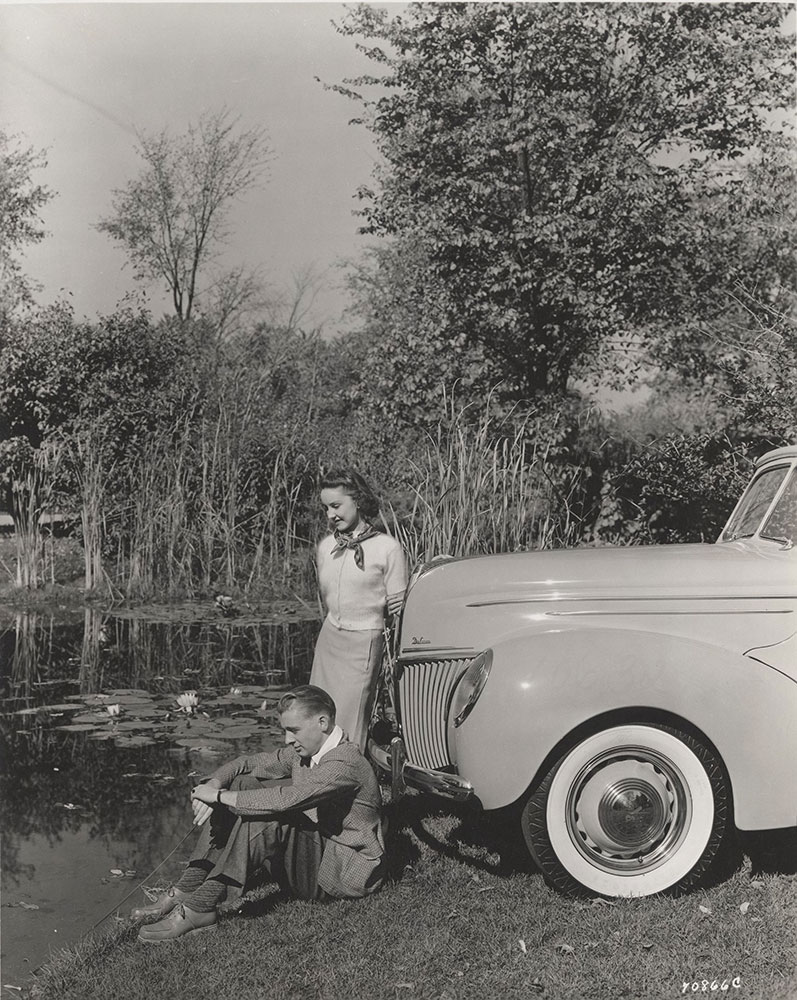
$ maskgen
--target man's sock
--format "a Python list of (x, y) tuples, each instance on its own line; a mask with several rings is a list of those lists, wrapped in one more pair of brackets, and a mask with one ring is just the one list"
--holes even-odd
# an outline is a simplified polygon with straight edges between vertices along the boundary
[(216, 878), (206, 880), (203, 884), (193, 891), (189, 897), (184, 900), (184, 905), (190, 910), (203, 913), (212, 911), (226, 898), (227, 886)]
[(192, 893), (200, 887), (206, 880), (209, 870), (201, 864), (191, 862), (185, 869), (174, 888), (187, 895)]

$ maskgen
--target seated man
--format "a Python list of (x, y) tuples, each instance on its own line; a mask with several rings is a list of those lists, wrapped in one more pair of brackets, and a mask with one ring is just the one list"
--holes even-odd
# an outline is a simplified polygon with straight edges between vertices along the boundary
[(330, 696), (317, 686), (305, 685), (283, 696), (278, 707), (287, 745), (277, 750), (238, 758), (220, 767), (207, 781), (192, 789), (192, 804), (196, 825), (204, 825), (194, 855), (177, 884), (152, 905), (132, 910), (132, 919), (156, 916), (164, 918), (141, 928), (137, 939), (149, 943), (169, 940), (200, 931), (216, 929), (218, 904), (239, 897), (259, 870), (265, 868), (289, 894), (302, 899), (349, 898), (366, 896), (380, 887), (384, 876), (384, 846), (380, 818), (381, 797), (373, 769), (335, 722), (335, 706)]

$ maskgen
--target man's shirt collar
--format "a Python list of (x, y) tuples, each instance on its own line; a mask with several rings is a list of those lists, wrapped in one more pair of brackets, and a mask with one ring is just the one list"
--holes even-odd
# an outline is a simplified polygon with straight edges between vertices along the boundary
[(311, 766), (317, 766), (325, 754), (340, 744), (344, 734), (342, 728), (336, 724), (319, 750), (311, 759)]

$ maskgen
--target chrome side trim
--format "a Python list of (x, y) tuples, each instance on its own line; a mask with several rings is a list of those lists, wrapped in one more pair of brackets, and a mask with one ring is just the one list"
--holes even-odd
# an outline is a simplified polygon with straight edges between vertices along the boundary
[[(735, 595), (713, 596), (689, 594), (664, 596), (656, 595), (648, 596), (624, 592), (615, 595), (599, 596), (592, 594), (579, 596), (564, 592), (553, 596), (539, 596), (524, 598), (506, 598), (468, 603), (465, 607), (474, 608), (529, 604), (590, 602), (599, 603), (621, 602), (638, 603), (649, 601), (676, 603), (710, 601), (714, 602), (723, 601), (731, 602), (792, 600), (795, 594), (783, 594), (759, 596), (751, 595), (741, 596)], [(731, 614), (746, 613), (734, 610), (723, 612), (690, 612), (694, 614), (706, 613)], [(749, 613), (786, 613), (781, 611), (759, 612), (754, 608)], [(660, 613), (678, 614), (681, 612), (656, 612)]]
[(476, 647), (425, 647), (411, 646), (402, 648), (397, 660), (398, 664), (437, 661), (445, 659), (456, 659), (475, 656), (478, 651)]
[[(459, 802), (474, 801), (475, 792), (470, 782), (458, 775), (441, 772), (404, 762), (400, 770), (401, 781), (408, 787)], [(400, 756), (394, 749), (393, 754), (369, 738), (367, 746), (367, 754), (380, 770), (391, 774), (394, 761)], [(396, 744), (398, 737), (392, 741), (392, 747)]]
[(546, 617), (623, 616), (621, 617), (640, 616), (648, 617), (657, 616), (680, 617), (684, 616), (751, 615), (774, 615), (793, 614), (792, 609), (771, 610), (763, 609), (737, 610), (730, 609), (725, 611), (711, 610), (681, 611), (628, 611), (624, 610), (608, 611), (574, 611), (546, 612)]

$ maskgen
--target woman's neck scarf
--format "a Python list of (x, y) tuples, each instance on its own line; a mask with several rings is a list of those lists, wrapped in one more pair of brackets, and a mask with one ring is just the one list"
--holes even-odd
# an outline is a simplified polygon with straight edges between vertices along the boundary
[(364, 570), (364, 555), (361, 543), (370, 538), (381, 533), (369, 524), (363, 531), (356, 535), (335, 530), (333, 534), (336, 543), (331, 551), (333, 555), (337, 552), (349, 549), (353, 550), (355, 563), (359, 569)]

